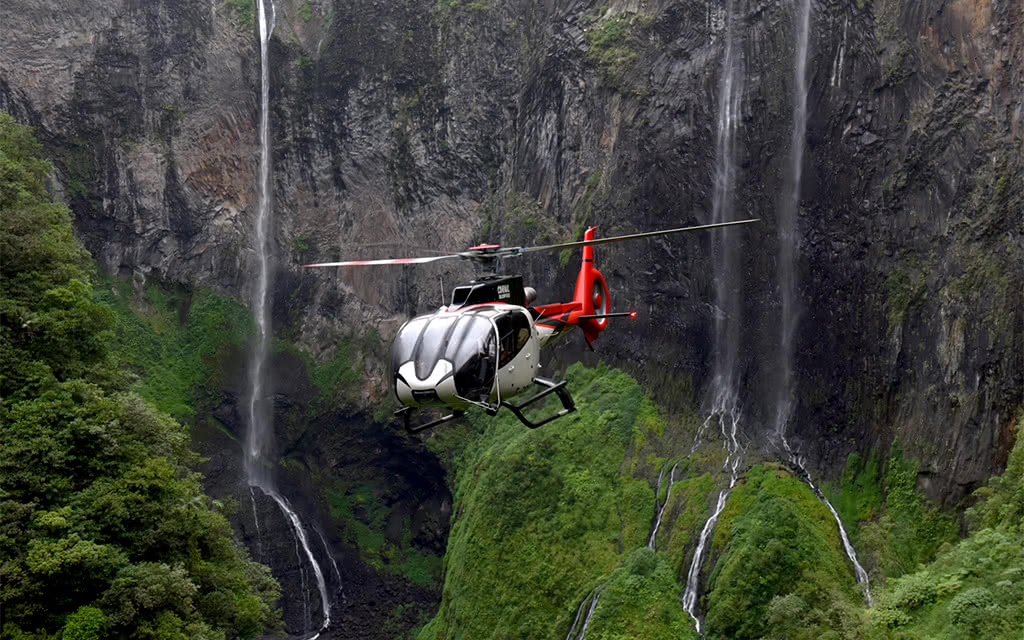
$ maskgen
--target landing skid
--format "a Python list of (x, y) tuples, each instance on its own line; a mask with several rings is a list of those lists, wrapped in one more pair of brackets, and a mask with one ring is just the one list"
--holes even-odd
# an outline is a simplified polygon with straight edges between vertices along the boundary
[(409, 423), (413, 412), (413, 407), (407, 406), (394, 412), (394, 415), (403, 417), (404, 423), (404, 427), (408, 433), (413, 434), (421, 432), (447, 422), (457, 419), (463, 416), (465, 412), (462, 410), (455, 410), (450, 414), (418, 426), (413, 426)]
[[(546, 378), (536, 377), (532, 381), (545, 389), (516, 405), (507, 401), (502, 401), (500, 405), (509, 408), (523, 424), (529, 428), (535, 429), (576, 410), (574, 402), (566, 387), (567, 383), (566, 379), (557, 383)], [(523, 410), (530, 405), (550, 394), (555, 392), (562, 404), (562, 409), (544, 419), (534, 423), (526, 417)]]
[[(566, 386), (568, 381), (555, 382), (546, 378), (536, 377), (533, 382), (544, 389), (520, 403), (516, 404), (503, 400), (497, 407), (488, 405), (484, 407), (489, 415), (495, 415), (500, 407), (506, 407), (528, 428), (535, 429), (576, 410), (574, 402)], [(406, 406), (394, 412), (394, 416), (403, 418), (404, 427), (408, 433), (413, 434), (421, 432), (462, 417), (465, 410), (454, 410), (450, 414), (420, 425), (412, 426), (411, 421), (414, 407)], [(528, 407), (551, 393), (555, 393), (561, 401), (562, 409), (543, 419), (535, 422), (526, 417), (524, 410)]]

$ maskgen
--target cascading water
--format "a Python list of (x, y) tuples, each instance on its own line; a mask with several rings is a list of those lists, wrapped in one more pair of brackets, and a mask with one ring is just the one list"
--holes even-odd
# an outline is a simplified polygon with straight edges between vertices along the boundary
[(854, 548), (849, 538), (838, 513), (826, 496), (814, 483), (805, 466), (804, 459), (797, 455), (791, 450), (787, 441), (783, 437), (782, 442), (792, 464), (800, 469), (802, 478), (820, 500), (830, 511), (837, 523), (844, 550), (853, 564), (856, 581), (861, 585), (865, 600), (868, 606), (872, 606), (873, 600), (870, 591), (870, 585), (867, 573), (859, 562)]
[[(779, 252), (777, 264), (781, 311), (778, 371), (780, 375), (776, 398), (775, 434), (792, 463), (800, 469), (804, 480), (833, 515), (837, 524), (844, 549), (854, 568), (856, 580), (862, 587), (866, 602), (870, 605), (872, 601), (867, 573), (860, 564), (840, 517), (826, 496), (815, 486), (800, 457), (793, 452), (786, 438), (786, 430), (792, 416), (794, 391), (792, 370), (793, 340), (799, 317), (796, 292), (797, 215), (799, 207), (803, 154), (808, 113), (807, 107), (808, 89), (806, 77), (810, 29), (810, 0), (799, 0), (796, 7), (795, 36), (793, 118), (787, 195), (779, 210), (778, 222)], [(839, 69), (834, 69), (832, 79), (834, 84)]]
[[(600, 595), (603, 585), (594, 589), (586, 599), (580, 604), (572, 626), (565, 640), (584, 640), (587, 629), (591, 621), (599, 600)], [(584, 610), (586, 610), (586, 614), (584, 618)]]
[(313, 570), (321, 602), (324, 619), (317, 632), (307, 640), (316, 640), (322, 632), (329, 627), (331, 606), (324, 574), (312, 551), (305, 529), (297, 514), (283, 497), (272, 488), (260, 487), (264, 492), (275, 501), (288, 520), (297, 542), (296, 552), (302, 574), (303, 596), (307, 598), (306, 609), (306, 616), (307, 624), (310, 616), (308, 601), (309, 591), (305, 587), (305, 575), (302, 569), (302, 558), (298, 553), (298, 547), (300, 546)]
[(252, 508), (252, 514), (257, 536), (257, 561), (262, 562), (263, 551), (262, 550), (262, 534), (259, 523), (258, 512), (254, 486), (250, 483), (249, 490), (250, 500)]
[(720, 491), (715, 508), (703, 527), (688, 571), (686, 587), (681, 597), (682, 606), (695, 622), (698, 634), (703, 637), (702, 625), (697, 609), (700, 570), (703, 562), (705, 548), (716, 523), (724, 508), (728, 497), (737, 482), (740, 459), (740, 449), (737, 437), (741, 417), (735, 397), (728, 394), (721, 394), (716, 399), (712, 410), (698, 433), (704, 432), (712, 422), (718, 421), (727, 451), (727, 456), (723, 464), (723, 469), (730, 469), (730, 481), (728, 487)]
[[(275, 12), (272, 0), (258, 0), (261, 67), (261, 94), (259, 134), (261, 147), (259, 168), (260, 194), (256, 224), (257, 280), (252, 302), (258, 333), (250, 367), (250, 386), (248, 404), (248, 428), (244, 458), (246, 475), (250, 490), (258, 534), (260, 538), (255, 496), (251, 487), (256, 487), (277, 504), (292, 530), (296, 545), (296, 551), (302, 577), (304, 595), (308, 600), (302, 554), (313, 569), (321, 602), (324, 619), (317, 632), (308, 639), (315, 640), (330, 624), (331, 605), (323, 573), (315, 558), (303, 525), (297, 514), (287, 501), (276, 489), (265, 458), (272, 439), (272, 414), (265, 382), (265, 370), (269, 351), (270, 321), (268, 298), (270, 287), (270, 253), (269, 236), (271, 209), (270, 164), (269, 89), (268, 53), (270, 38), (275, 25)], [(305, 608), (306, 625), (311, 623), (308, 602)]]
[[(740, 340), (741, 312), (739, 247), (734, 236), (719, 232), (712, 235), (712, 257), (714, 272), (716, 310), (712, 388), (714, 398), (711, 411), (697, 432), (691, 453), (697, 449), (704, 434), (712, 423), (718, 422), (727, 454), (723, 468), (730, 471), (729, 486), (720, 491), (715, 507), (703, 527), (688, 571), (686, 587), (681, 597), (682, 607), (695, 621), (698, 633), (702, 633), (702, 625), (697, 609), (699, 578), (707, 542), (737, 480), (740, 458), (738, 436), (740, 415), (735, 376)], [(743, 78), (740, 48), (736, 44), (734, 1), (730, 0), (726, 4), (725, 23), (725, 49), (720, 72), (718, 113), (716, 137), (716, 162), (713, 183), (712, 222), (724, 222), (733, 218), (733, 190), (737, 180), (736, 155), (736, 137), (741, 115)]]
[(669, 474), (669, 483), (667, 488), (664, 502), (660, 502), (660, 494), (665, 472), (672, 460), (668, 460), (660, 473), (655, 491), (655, 507), (656, 515), (648, 541), (648, 549), (655, 550), (656, 546), (657, 534), (660, 526), (671, 495), (672, 488), (675, 482), (675, 473), (679, 463), (672, 464)]
[(776, 392), (776, 434), (783, 435), (793, 410), (793, 391), (792, 374), (793, 340), (799, 312), (796, 306), (796, 267), (795, 262), (797, 239), (796, 220), (799, 206), (804, 142), (807, 122), (807, 89), (806, 72), (809, 38), (810, 0), (798, 0), (795, 30), (796, 42), (794, 78), (793, 114), (788, 183), (788, 191), (779, 209), (778, 220), (779, 251), (777, 263), (777, 273), (781, 310), (778, 368), (778, 386)]
[[(269, 475), (263, 465), (263, 459), (271, 439), (272, 429), (268, 399), (265, 390), (265, 369), (269, 346), (270, 318), (268, 301), (270, 261), (269, 233), (271, 209), (270, 172), (269, 89), (268, 49), (275, 18), (272, 0), (258, 0), (261, 64), (261, 100), (259, 134), (260, 140), (259, 189), (260, 193), (255, 231), (256, 235), (257, 273), (256, 288), (253, 297), (253, 307), (258, 333), (250, 367), (250, 392), (248, 402), (249, 429), (247, 435), (245, 456), (246, 474), (250, 484), (261, 488), (269, 482)], [(266, 11), (265, 2), (271, 2), (270, 15)]]
[[(733, 0), (729, 0), (726, 7), (725, 50), (721, 68), (716, 140), (716, 161), (713, 182), (712, 223), (728, 222), (733, 216), (733, 192), (737, 177), (736, 160), (736, 137), (741, 115), (743, 74), (734, 35)], [(735, 388), (735, 373), (739, 343), (741, 301), (740, 296), (739, 247), (734, 233), (720, 230), (712, 233), (711, 240), (716, 306), (713, 369), (713, 388), (716, 396), (731, 395)]]
[(339, 586), (339, 592), (342, 581), (341, 574), (336, 561), (327, 542), (322, 533), (318, 530), (315, 530), (321, 542), (327, 557), (330, 561), (336, 581)]

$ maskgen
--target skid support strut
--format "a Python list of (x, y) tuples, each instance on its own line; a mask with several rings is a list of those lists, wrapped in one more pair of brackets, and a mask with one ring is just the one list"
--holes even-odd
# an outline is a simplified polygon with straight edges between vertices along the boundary
[[(525, 426), (534, 429), (576, 410), (574, 402), (566, 387), (567, 381), (555, 382), (546, 378), (536, 377), (532, 381), (545, 389), (516, 405), (507, 401), (502, 401), (500, 405), (509, 408)], [(526, 407), (550, 394), (554, 393), (559, 397), (563, 408), (554, 414), (536, 423), (528, 419), (523, 412)]]
[(418, 426), (412, 426), (410, 422), (413, 407), (407, 406), (394, 412), (394, 415), (403, 417), (404, 423), (404, 427), (408, 433), (414, 434), (462, 417), (464, 414), (464, 410), (455, 410), (450, 414)]

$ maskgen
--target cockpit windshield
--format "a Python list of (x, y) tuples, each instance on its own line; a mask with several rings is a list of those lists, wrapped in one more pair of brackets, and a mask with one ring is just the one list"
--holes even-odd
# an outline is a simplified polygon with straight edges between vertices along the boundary
[[(404, 381), (412, 388), (418, 388), (431, 376), (440, 360), (451, 362), (456, 390), (460, 397), (474, 401), (486, 401), (492, 389), (497, 359), (497, 338), (493, 324), (486, 316), (469, 313), (451, 314), (440, 314), (417, 317), (404, 324), (394, 342), (392, 352), (392, 370), (396, 376), (403, 365), (413, 361), (416, 380)], [(442, 380), (435, 380), (430, 383), (436, 387)]]

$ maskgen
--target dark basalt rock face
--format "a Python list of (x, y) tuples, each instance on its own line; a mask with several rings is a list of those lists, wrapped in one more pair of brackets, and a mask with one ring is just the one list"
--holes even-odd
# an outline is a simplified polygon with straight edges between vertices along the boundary
[[(440, 290), (474, 274), (468, 265), (307, 272), (298, 265), (312, 260), (418, 254), (424, 249), (460, 249), (481, 240), (512, 244), (571, 240), (592, 223), (605, 235), (705, 222), (710, 215), (724, 3), (691, 0), (503, 2), (278, 1), (278, 23), (271, 49), (275, 264), (274, 321), (318, 357), (330, 356), (338, 339), (374, 327), (386, 343), (406, 316), (439, 305)], [(812, 2), (807, 131), (797, 228), (798, 327), (794, 358), (796, 408), (790, 436), (824, 477), (836, 478), (851, 451), (885, 450), (894, 441), (920, 463), (919, 488), (950, 506), (1001, 468), (1014, 436), (1013, 414), (1024, 398), (1024, 9), (1020, 3), (923, 0), (857, 2)], [(7, 35), (0, 49), (0, 107), (37, 126), (53, 155), (58, 187), (74, 209), (77, 231), (104, 269), (248, 296), (255, 264), (252, 235), (257, 193), (258, 43), (252, 26), (219, 2), (103, 0), (81, 7), (14, 1), (0, 8)], [(741, 372), (749, 439), (770, 428), (778, 369), (779, 304), (777, 216), (788, 172), (793, 86), (793, 15), (789, 2), (737, 2), (744, 80), (734, 217), (760, 217), (759, 225), (729, 232), (742, 251)], [(596, 343), (600, 357), (633, 373), (668, 408), (702, 400), (709, 378), (714, 294), (708, 236), (697, 234), (602, 247), (597, 256), (617, 308), (637, 309), (640, 317)], [(279, 432), (281, 452), (296, 446), (322, 469), (387, 462), (358, 416), (387, 395), (385, 362), (370, 356), (364, 381), (340, 419)], [(569, 297), (576, 263), (554, 254), (507, 264), (540, 291), (540, 303)], [(552, 365), (584, 358), (582, 342), (571, 339), (550, 354)], [(434, 470), (430, 494), (408, 499), (443, 504), (440, 470)], [(411, 443), (396, 437), (385, 450), (405, 460)]]

